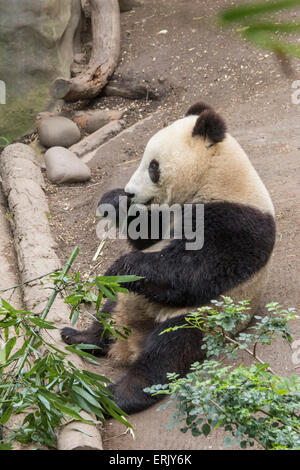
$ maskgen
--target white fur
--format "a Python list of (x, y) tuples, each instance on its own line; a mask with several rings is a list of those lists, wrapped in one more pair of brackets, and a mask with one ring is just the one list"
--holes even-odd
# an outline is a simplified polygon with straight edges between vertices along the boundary
[[(150, 201), (160, 204), (165, 203), (169, 204), (178, 203), (202, 202), (216, 200), (220, 201), (224, 200), (249, 205), (274, 214), (274, 209), (269, 195), (263, 183), (243, 150), (236, 140), (228, 133), (223, 141), (208, 148), (209, 143), (200, 137), (193, 137), (192, 132), (198, 116), (188, 116), (175, 122), (157, 133), (149, 140), (140, 164), (125, 188), (126, 192), (134, 194), (133, 202), (144, 204)], [(149, 175), (149, 164), (154, 158), (159, 162), (160, 178), (157, 184), (152, 182)]]

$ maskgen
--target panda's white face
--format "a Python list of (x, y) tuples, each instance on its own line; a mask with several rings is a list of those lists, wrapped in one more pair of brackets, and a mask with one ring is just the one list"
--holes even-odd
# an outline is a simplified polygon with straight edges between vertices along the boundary
[(125, 192), (131, 195), (132, 201), (136, 204), (148, 204), (153, 203), (164, 204), (183, 203), (189, 201), (199, 189), (200, 179), (208, 164), (211, 153), (208, 142), (201, 138), (196, 138), (192, 136), (193, 129), (198, 116), (189, 116), (174, 122), (169, 126), (161, 130), (150, 139), (147, 145), (141, 162), (138, 168), (132, 176), (125, 188)]

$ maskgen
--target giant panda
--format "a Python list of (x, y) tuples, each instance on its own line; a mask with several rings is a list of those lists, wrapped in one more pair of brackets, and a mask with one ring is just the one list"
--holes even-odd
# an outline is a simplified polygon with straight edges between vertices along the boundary
[(119, 294), (117, 302), (107, 301), (102, 311), (112, 314), (118, 324), (128, 327), (131, 331), (128, 340), (113, 340), (103, 335), (103, 326), (96, 322), (88, 329), (82, 332), (68, 327), (62, 330), (62, 337), (67, 344), (85, 343), (99, 346), (102, 353), (129, 367), (124, 376), (110, 387), (116, 402), (124, 412), (129, 414), (143, 410), (156, 402), (160, 398), (147, 395), (143, 390), (150, 385), (167, 382), (167, 371), (185, 375), (193, 362), (203, 359), (202, 332), (195, 329), (183, 329), (160, 335), (165, 329), (184, 324), (186, 314), (224, 295), (232, 297), (235, 301), (251, 299), (251, 316), (256, 312), (261, 296), (275, 239), (274, 208), (267, 190), (239, 143), (227, 131), (223, 119), (208, 105), (199, 102), (190, 108), (185, 117), (162, 129), (149, 140), (139, 166), (124, 189), (111, 190), (102, 197), (100, 204), (109, 203), (118, 208), (119, 196), (127, 197), (128, 202), (146, 206), (151, 220), (150, 206), (154, 204), (178, 204), (204, 205), (204, 243), (201, 249), (187, 251), (184, 239), (129, 239), (133, 250), (117, 259), (104, 275), (138, 275), (143, 279), (125, 285), (130, 294)]

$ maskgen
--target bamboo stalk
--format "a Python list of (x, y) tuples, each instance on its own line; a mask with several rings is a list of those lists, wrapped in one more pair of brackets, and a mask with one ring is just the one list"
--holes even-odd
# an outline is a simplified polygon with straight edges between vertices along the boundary
[(6, 289), (0, 290), (0, 294), (2, 294), (9, 291), (14, 290), (20, 287), (31, 284), (36, 281), (44, 278), (49, 276), (49, 275), (53, 274), (59, 270), (57, 269), (47, 273), (35, 278), (28, 281), (23, 282)]

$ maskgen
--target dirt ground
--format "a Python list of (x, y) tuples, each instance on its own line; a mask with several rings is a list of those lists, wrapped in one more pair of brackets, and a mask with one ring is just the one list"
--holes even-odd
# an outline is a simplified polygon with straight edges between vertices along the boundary
[[(232, 0), (219, 0), (208, 2), (204, 0), (145, 0), (144, 6), (122, 15), (122, 54), (116, 74), (138, 83), (144, 81), (166, 92), (160, 102), (134, 102), (119, 98), (101, 98), (92, 106), (126, 109), (125, 121), (128, 125), (155, 112), (155, 118), (151, 119), (145, 133), (142, 128), (130, 139), (118, 140), (110, 157), (98, 155), (93, 164), (91, 181), (86, 184), (69, 185), (60, 187), (47, 183), (47, 192), (50, 208), (50, 221), (57, 244), (57, 252), (63, 263), (76, 245), (80, 246), (80, 254), (75, 269), (87, 274), (93, 266), (92, 259), (100, 242), (96, 235), (96, 207), (102, 193), (109, 188), (123, 186), (138, 164), (136, 159), (141, 156), (145, 143), (157, 129), (184, 115), (190, 105), (199, 100), (212, 104), (224, 117), (228, 124), (229, 132), (236, 137), (247, 152), (270, 192), (276, 209), (277, 238), (270, 277), (262, 305), (275, 300), (287, 307), (300, 307), (299, 283), (300, 217), (299, 208), (300, 186), (300, 122), (299, 118), (300, 106), (292, 103), (292, 82), (300, 78), (300, 62), (292, 61), (293, 75), (287, 77), (275, 56), (267, 51), (255, 49), (252, 45), (240, 40), (232, 31), (220, 29), (216, 24), (216, 14), (223, 7), (232, 5)], [(106, 449), (212, 449), (223, 448), (223, 434), (219, 433), (207, 440), (184, 436), (177, 432), (165, 431), (169, 414), (153, 409), (133, 416), (132, 421), (136, 428), (136, 442), (129, 434), (121, 435), (125, 429), (113, 421), (107, 426), (104, 443)], [(262, 351), (263, 357), (271, 363), (278, 373), (286, 375), (299, 373), (291, 359), (292, 351), (280, 341)], [(114, 241), (106, 244), (97, 273), (102, 274), (108, 265), (127, 248), (122, 242)], [(119, 375), (105, 360), (100, 365), (109, 376)], [(300, 328), (299, 321), (293, 323), (294, 339), (300, 339)]]

